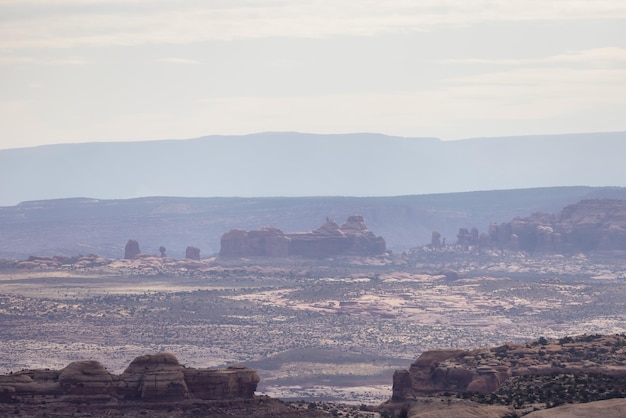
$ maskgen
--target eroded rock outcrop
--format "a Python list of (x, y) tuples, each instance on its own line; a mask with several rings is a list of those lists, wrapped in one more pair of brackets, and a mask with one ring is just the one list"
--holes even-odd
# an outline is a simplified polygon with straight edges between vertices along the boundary
[(196, 260), (200, 260), (200, 249), (196, 247), (192, 246), (189, 246), (186, 248), (185, 259)]
[(279, 229), (275, 228), (266, 227), (259, 230), (251, 231), (247, 231), (239, 229), (235, 229), (223, 234), (221, 238), (220, 255), (226, 257), (272, 256), (287, 256), (289, 253), (289, 243), (290, 239)]
[(384, 239), (376, 236), (367, 229), (362, 216), (356, 215), (349, 217), (345, 223), (340, 226), (332, 220), (328, 220), (319, 228), (310, 232), (296, 233), (285, 233), (279, 229), (267, 227), (256, 231), (232, 230), (222, 236), (221, 241), (220, 256), (227, 257), (243, 257), (258, 256), (281, 257), (292, 255), (317, 258), (341, 255), (348, 255), (365, 256), (381, 254), (385, 252), (386, 246)]
[(478, 244), (480, 252), (489, 249), (501, 251), (523, 251), (531, 253), (570, 253), (577, 252), (626, 250), (626, 200), (594, 199), (567, 206), (559, 214), (535, 213), (527, 217), (519, 217), (501, 224), (492, 223), (485, 235), (477, 235), (478, 231), (474, 228), (470, 231), (466, 228), (460, 228), (457, 243), (465, 251)]
[(437, 249), (442, 247), (441, 237), (441, 233), (440, 232), (436, 230), (432, 232), (431, 237), (431, 247)]
[(626, 201), (607, 199), (584, 200), (576, 205), (571, 205), (564, 208), (559, 215), (557, 232), (561, 234), (564, 246), (572, 248), (579, 248), (583, 250), (626, 250)]
[(146, 355), (135, 358), (119, 378), (119, 394), (125, 399), (139, 399), (147, 401), (164, 400), (180, 400), (189, 398), (189, 391), (184, 378), (183, 369), (174, 355), (167, 353), (160, 353), (153, 355)]
[(77, 361), (70, 364), (60, 371), (58, 378), (58, 384), (63, 395), (70, 396), (78, 400), (95, 399), (100, 399), (107, 400), (116, 393), (117, 385), (112, 374), (111, 375), (98, 361)]
[(131, 259), (135, 258), (140, 254), (140, 250), (138, 241), (136, 240), (130, 239), (125, 246), (125, 250), (124, 257), (126, 259)]
[(142, 401), (148, 402), (159, 401), (181, 401), (187, 399), (218, 400), (245, 398), (253, 398), (259, 379), (258, 374), (253, 370), (243, 366), (232, 366), (226, 369), (205, 369), (187, 368), (181, 365), (173, 354), (165, 353), (140, 356), (135, 359), (120, 376), (109, 373), (98, 361), (81, 361), (73, 362), (60, 371), (50, 370), (26, 370), (8, 375), (0, 376), (0, 402), (5, 403), (24, 402), (28, 403), (39, 402), (49, 397), (59, 398), (64, 401), (75, 402)]
[(210, 399), (252, 398), (259, 382), (259, 377), (256, 372), (244, 366), (235, 365), (222, 370), (196, 369), (191, 369), (187, 368), (183, 369), (185, 380), (188, 386), (191, 398)]
[(425, 352), (410, 366), (409, 370), (398, 370), (394, 373), (392, 402), (407, 400), (419, 396), (437, 394), (448, 392), (458, 393), (465, 392), (492, 393), (513, 377), (531, 375), (545, 375), (569, 373), (596, 373), (614, 376), (626, 376), (626, 335), (592, 336), (583, 335), (576, 337), (567, 337), (557, 340), (550, 340), (543, 338), (524, 344), (507, 344), (489, 349), (463, 350), (438, 350)]

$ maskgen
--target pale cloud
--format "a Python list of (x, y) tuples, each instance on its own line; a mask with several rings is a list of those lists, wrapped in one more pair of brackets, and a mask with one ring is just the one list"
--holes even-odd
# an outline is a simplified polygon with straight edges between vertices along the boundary
[(171, 63), (172, 64), (192, 65), (201, 63), (202, 62), (194, 59), (175, 57), (167, 57), (169, 58), (164, 58), (159, 60), (159, 62)]
[(622, 66), (626, 64), (626, 48), (612, 47), (603, 47), (590, 49), (573, 51), (568, 51), (562, 54), (538, 58), (513, 59), (470, 58), (437, 60), (435, 62), (455, 64), (481, 64), (511, 66), (558, 65), (567, 64), (576, 64), (595, 67), (618, 66)]
[(374, 36), (379, 34), (429, 30), (438, 25), (471, 25), (486, 22), (533, 21), (542, 20), (611, 19), (626, 18), (626, 2), (619, 0), (591, 1), (563, 0), (540, 1), (534, 0), (428, 0), (416, 1), (402, 0), (386, 2), (366, 0), (319, 0), (315, 1), (293, 0), (287, 2), (275, 0), (240, 0), (209, 2), (187, 2), (161, 1), (157, 2), (81, 1), (59, 0), (46, 4), (57, 6), (59, 11), (67, 9), (67, 13), (56, 13), (49, 16), (39, 13), (28, 19), (28, 7), (35, 8), (39, 2), (0, 1), (0, 15), (3, 7), (24, 8), (20, 18), (12, 19), (9, 12), (0, 22), (0, 48), (9, 49), (27, 48), (74, 47), (84, 45), (139, 45), (149, 43), (179, 44), (205, 41), (281, 37), (312, 38), (340, 35)]
[(0, 65), (4, 64), (8, 64), (10, 65), (15, 64), (38, 65), (63, 66), (68, 65), (83, 65), (88, 64), (86, 60), (80, 58), (72, 57), (60, 59), (47, 59), (35, 58), (26, 56), (4, 55), (5, 56), (0, 55)]
[[(263, 131), (293, 131), (323, 133), (375, 132), (403, 136), (428, 136), (450, 139), (484, 136), (488, 125), (489, 135), (561, 133), (575, 131), (623, 130), (623, 114), (626, 110), (626, 70), (549, 68), (545, 69), (520, 69), (449, 79), (437, 88), (409, 91), (394, 94), (380, 93), (305, 95), (286, 97), (251, 96), (235, 97), (210, 97), (192, 102), (186, 107), (157, 110), (139, 109), (118, 115), (113, 124), (104, 119), (84, 121), (79, 117), (70, 126), (45, 127), (45, 134), (66, 142), (84, 142), (85, 138), (112, 141), (197, 137), (209, 134), (244, 134)], [(43, 128), (26, 122), (32, 118), (29, 102), (0, 103), (3, 115), (14, 115), (3, 122), (7, 138), (36, 138)], [(565, 129), (554, 121), (579, 115), (587, 115), (596, 110), (605, 114), (593, 117), (581, 117)], [(602, 111), (613, 108), (614, 113)]]
[(446, 139), (481, 136), (602, 130), (623, 130), (626, 111), (626, 46), (625, 39), (626, 1), (530, 0), (395, 0), (387, 2), (364, 0), (188, 0), (0, 0), (0, 103), (1, 149), (14, 140), (20, 143), (71, 142), (195, 137), (210, 134), (241, 134), (261, 131), (350, 132), (376, 132), (404, 136), (434, 136)]
[(626, 48), (610, 47), (605, 47), (603, 48), (599, 48), (576, 51), (571, 51), (563, 54), (548, 58), (547, 61), (558, 63), (582, 63), (595, 66), (604, 65), (618, 64), (622, 65), (626, 64)]
[(501, 85), (516, 85), (528, 87), (533, 86), (538, 86), (542, 88), (548, 88), (555, 86), (567, 86), (568, 89), (574, 88), (582, 83), (589, 85), (603, 85), (613, 86), (617, 88), (621, 86), (626, 87), (626, 68), (622, 69), (579, 69), (564, 67), (554, 67), (552, 68), (530, 68), (518, 69), (510, 71), (494, 72), (471, 76), (460, 77), (448, 80), (449, 84), (466, 85), (488, 86)]
[[(486, 124), (495, 126), (504, 121), (517, 121), (528, 133), (545, 121), (585, 113), (594, 108), (604, 109), (608, 107), (626, 110), (626, 70), (576, 70), (564, 68), (543, 69), (524, 69), (452, 79), (439, 88), (395, 94), (371, 94), (287, 97), (280, 98), (252, 97), (210, 99), (199, 105), (199, 120), (211, 121), (210, 126), (218, 132), (240, 134), (241, 120), (254, 127), (249, 131), (293, 130), (317, 132), (348, 132), (363, 131), (412, 136), (434, 136), (448, 139), (481, 135)], [(623, 125), (620, 117), (611, 118), (607, 114), (604, 129), (620, 129)], [(587, 126), (582, 122), (577, 128), (590, 131), (599, 129), (590, 119)], [(506, 132), (506, 127), (501, 127), (501, 132)]]

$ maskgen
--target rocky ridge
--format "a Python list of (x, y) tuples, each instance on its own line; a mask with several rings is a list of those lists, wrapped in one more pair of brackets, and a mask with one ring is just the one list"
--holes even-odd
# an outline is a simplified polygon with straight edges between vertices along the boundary
[(61, 370), (25, 370), (0, 377), (0, 400), (4, 403), (30, 403), (53, 399), (68, 402), (105, 402), (126, 400), (147, 402), (162, 401), (178, 401), (188, 399), (215, 400), (234, 399), (248, 399), (253, 397), (259, 378), (257, 372), (244, 366), (231, 366), (226, 369), (216, 369), (188, 368), (180, 364), (175, 356), (169, 353), (160, 353), (136, 357), (120, 376), (108, 372), (100, 362), (90, 360), (73, 362)]
[(410, 399), (422, 395), (469, 392), (492, 393), (504, 385), (508, 380), (519, 376), (586, 373), (593, 373), (619, 377), (626, 376), (626, 335), (617, 335), (586, 335), (549, 340), (544, 338), (524, 344), (507, 344), (489, 349), (463, 350), (438, 350), (424, 352), (411, 366), (408, 370), (399, 370), (393, 375), (393, 401)]
[[(260, 378), (256, 371), (244, 366), (236, 365), (223, 369), (189, 368), (180, 364), (175, 356), (169, 353), (161, 353), (140, 356), (134, 359), (121, 375), (110, 374), (99, 361), (86, 360), (73, 362), (61, 370), (39, 369), (25, 370), (0, 376), (0, 416), (47, 417), (83, 416), (96, 417), (189, 417), (206, 416), (217, 417), (246, 416), (252, 418), (284, 417), (289, 418), (329, 416), (322, 408), (305, 408), (300, 404), (288, 404), (266, 396), (254, 395)], [(376, 415), (360, 413), (354, 417), (368, 417)]]

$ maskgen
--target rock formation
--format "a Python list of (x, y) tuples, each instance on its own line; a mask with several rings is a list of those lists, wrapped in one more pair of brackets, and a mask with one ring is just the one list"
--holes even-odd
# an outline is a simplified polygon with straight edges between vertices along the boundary
[(441, 236), (440, 232), (435, 230), (435, 231), (432, 232), (431, 237), (431, 247), (434, 248), (441, 248), (442, 246), (441, 240)]
[(438, 394), (449, 392), (455, 393), (468, 392), (490, 393), (495, 391), (512, 377), (530, 375), (544, 375), (570, 373), (598, 373), (614, 376), (626, 376), (626, 335), (599, 336), (590, 336), (584, 335), (571, 338), (567, 337), (559, 340), (548, 340), (544, 338), (524, 344), (508, 344), (490, 349), (462, 350), (444, 350), (426, 351), (410, 366), (409, 370), (396, 370), (393, 379), (393, 401), (409, 400), (417, 396)]
[[(519, 217), (501, 224), (493, 223), (489, 225), (488, 233), (480, 234), (476, 228), (460, 228), (457, 237), (457, 244), (465, 251), (477, 247), (480, 253), (489, 249), (501, 251), (523, 251), (531, 253), (573, 253), (577, 252), (626, 250), (626, 201), (606, 199), (595, 199), (582, 201), (564, 208), (559, 214), (535, 213), (523, 218)], [(434, 247), (435, 237), (434, 232), (430, 247)]]
[(58, 383), (60, 387), (60, 394), (82, 400), (90, 399), (95, 400), (101, 399), (106, 400), (116, 391), (116, 386), (112, 375), (97, 361), (78, 361), (70, 364), (60, 371), (58, 378)]
[(261, 256), (279, 257), (289, 255), (289, 249), (290, 239), (280, 230), (276, 228), (266, 227), (259, 230), (251, 231), (247, 231), (236, 229), (222, 235), (221, 240), (220, 255), (226, 257), (238, 257)]
[(185, 381), (182, 367), (174, 356), (168, 353), (162, 353), (154, 355), (146, 355), (135, 358), (119, 378), (119, 394), (125, 399), (140, 399), (145, 401), (168, 400), (180, 400), (189, 398), (189, 390)]
[(290, 255), (319, 258), (340, 255), (347, 255), (364, 256), (382, 254), (387, 249), (383, 237), (377, 237), (367, 229), (362, 216), (355, 215), (349, 217), (341, 227), (332, 220), (328, 220), (318, 229), (310, 232), (300, 233), (283, 233), (280, 229), (267, 227), (256, 231), (232, 230), (222, 235), (221, 240), (220, 256), (227, 257), (244, 257), (257, 256), (282, 257)]
[(574, 205), (567, 206), (561, 212), (558, 217), (556, 232), (560, 233), (563, 244), (566, 248), (576, 248), (584, 251), (595, 250), (621, 250), (626, 249), (626, 200), (596, 199), (594, 200), (586, 200)]
[(140, 250), (138, 241), (131, 239), (130, 238), (125, 247), (124, 259), (132, 259), (136, 257), (140, 254)]
[(136, 357), (121, 375), (110, 374), (98, 361), (81, 361), (73, 362), (60, 371), (48, 370), (26, 370), (8, 375), (0, 376), (0, 402), (5, 403), (23, 402), (28, 403), (40, 402), (49, 397), (59, 398), (64, 401), (75, 402), (139, 401), (146, 402), (180, 401), (187, 399), (216, 400), (252, 398), (259, 380), (258, 374), (254, 370), (241, 366), (232, 366), (226, 369), (205, 369), (187, 368), (181, 365), (173, 354), (166, 353)]
[(188, 246), (186, 249), (185, 256), (186, 259), (195, 260), (200, 260), (200, 249), (196, 247), (192, 246)]

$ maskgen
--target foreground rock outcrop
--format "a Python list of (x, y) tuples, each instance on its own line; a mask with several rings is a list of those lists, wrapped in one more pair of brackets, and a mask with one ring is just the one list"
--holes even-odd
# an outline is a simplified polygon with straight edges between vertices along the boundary
[(557, 340), (540, 339), (526, 344), (508, 344), (490, 349), (464, 350), (438, 350), (425, 352), (413, 363), (409, 369), (396, 371), (393, 378), (393, 401), (399, 401), (413, 399), (417, 396), (425, 396), (446, 393), (476, 392), (481, 393), (491, 393), (502, 387), (509, 379), (521, 376), (562, 374), (591, 373), (615, 377), (626, 377), (626, 336), (622, 335), (602, 336), (598, 335), (590, 336), (584, 335), (576, 337), (567, 337)]
[(340, 226), (335, 222), (328, 219), (320, 228), (313, 231), (300, 233), (285, 233), (279, 229), (268, 227), (253, 231), (232, 230), (222, 235), (221, 240), (220, 257), (247, 257), (254, 256), (283, 257), (292, 255), (319, 258), (341, 255), (368, 256), (381, 254), (386, 251), (386, 244), (383, 238), (375, 236), (372, 232), (367, 229), (362, 216), (356, 215), (349, 217), (345, 223)]
[(140, 356), (135, 359), (120, 376), (109, 373), (98, 361), (78, 361), (70, 364), (61, 370), (26, 370), (8, 375), (0, 376), (0, 403), (27, 403), (40, 402), (48, 398), (54, 398), (69, 402), (103, 402), (128, 400), (148, 402), (179, 401), (187, 399), (215, 400), (236, 399), (249, 399), (253, 397), (260, 377), (254, 370), (241, 366), (232, 366), (226, 369), (204, 369), (188, 368), (180, 364), (174, 355), (167, 353)]
[(180, 364), (174, 355), (166, 353), (136, 357), (121, 375), (110, 374), (98, 361), (75, 361), (61, 370), (25, 370), (0, 376), (0, 416), (43, 418), (75, 416), (99, 418), (121, 417), (135, 418), (147, 416), (156, 418), (189, 417), (203, 417), (224, 418), (233, 416), (252, 418), (317, 418), (328, 416), (327, 412), (307, 409), (265, 396), (256, 396), (255, 391), (260, 378), (255, 370), (242, 366), (233, 366), (223, 369), (188, 368)]

